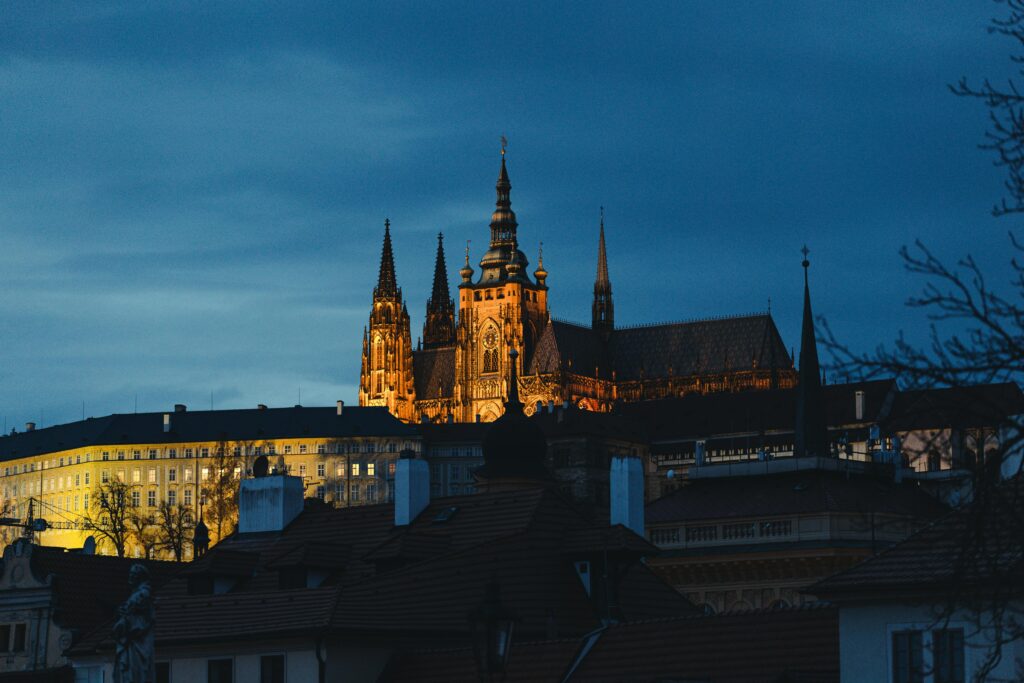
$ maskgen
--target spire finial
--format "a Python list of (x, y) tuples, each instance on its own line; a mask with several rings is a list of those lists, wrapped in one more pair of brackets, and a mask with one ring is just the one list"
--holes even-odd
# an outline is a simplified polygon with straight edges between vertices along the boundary
[(771, 312), (771, 298), (769, 295), (767, 305), (767, 312), (770, 316)]
[(500, 135), (501, 147), (501, 156), (503, 157), (505, 156), (508, 143), (507, 139), (505, 135)]
[(538, 263), (539, 267), (543, 267), (543, 243), (541, 240), (539, 244)]
[(466, 240), (465, 255), (465, 264), (468, 268), (469, 265), (470, 253), (470, 246), (471, 240)]

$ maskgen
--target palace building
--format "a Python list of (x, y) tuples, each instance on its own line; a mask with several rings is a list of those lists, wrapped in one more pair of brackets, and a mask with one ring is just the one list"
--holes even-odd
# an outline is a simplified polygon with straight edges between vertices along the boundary
[(508, 394), (509, 364), (515, 362), (520, 394), (531, 415), (539, 404), (571, 404), (591, 411), (608, 412), (618, 403), (714, 392), (793, 387), (797, 375), (770, 313), (663, 324), (616, 328), (602, 213), (598, 237), (598, 255), (590, 326), (553, 320), (548, 300), (549, 290), (542, 252), (531, 275), (527, 258), (519, 248), (518, 223), (510, 201), (511, 185), (503, 151), (496, 188), (497, 204), (491, 217), (489, 249), (479, 261), (479, 273), (471, 267), (468, 246), (458, 289), (458, 308), (450, 293), (443, 241), (439, 234), (432, 292), (428, 300), (421, 344), (413, 347), (408, 310), (397, 281), (390, 225), (386, 220), (381, 263), (368, 326), (364, 331), (359, 397), (362, 406), (383, 406), (403, 421), (459, 422), (492, 421), (501, 415), (503, 402)]

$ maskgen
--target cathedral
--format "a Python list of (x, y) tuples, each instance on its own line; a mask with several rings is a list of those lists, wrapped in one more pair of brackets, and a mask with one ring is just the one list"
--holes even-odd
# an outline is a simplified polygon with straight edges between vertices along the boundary
[(385, 221), (381, 262), (368, 325), (364, 330), (358, 402), (364, 406), (386, 406), (393, 415), (405, 421), (459, 422), (492, 421), (501, 415), (512, 377), (529, 414), (543, 404), (568, 402), (588, 410), (609, 412), (619, 403), (712, 392), (795, 386), (797, 374), (770, 313), (616, 328), (602, 214), (599, 230), (591, 325), (576, 324), (552, 319), (542, 253), (532, 274), (518, 242), (518, 223), (511, 204), (511, 187), (503, 149), (496, 189), (496, 207), (491, 217), (489, 248), (480, 260), (478, 273), (471, 266), (468, 246), (456, 300), (451, 297), (442, 234), (438, 238), (434, 275), (421, 341), (413, 346), (408, 311), (397, 283), (389, 221)]

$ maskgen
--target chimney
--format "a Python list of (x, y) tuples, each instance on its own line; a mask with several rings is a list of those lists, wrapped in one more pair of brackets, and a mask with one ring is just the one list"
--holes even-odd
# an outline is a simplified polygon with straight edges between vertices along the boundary
[(538, 400), (535, 405), (535, 415), (537, 415), (541, 414), (543, 409), (543, 405), (544, 405), (542, 401)]
[(855, 392), (855, 419), (859, 421), (864, 419), (865, 405), (865, 393), (862, 389)]
[(36, 423), (34, 422), (26, 422), (25, 425), (25, 431), (28, 432), (34, 431), (36, 427)]
[(704, 465), (706, 456), (706, 441), (700, 441), (695, 442), (695, 465), (699, 467)]
[(645, 536), (644, 521), (644, 477), (641, 459), (637, 457), (616, 455), (612, 458), (610, 482), (611, 504), (610, 521), (612, 525), (622, 524), (641, 536)]
[(547, 406), (547, 412), (549, 413), (553, 413), (554, 411), (554, 402), (553, 400), (549, 400)]
[(304, 508), (304, 489), (302, 479), (296, 476), (282, 475), (267, 476), (243, 479), (241, 483), (238, 513), (238, 529), (240, 533), (251, 533), (283, 530)]
[(187, 411), (187, 406), (184, 404), (175, 404), (174, 408), (174, 412), (179, 413), (183, 413)]
[(168, 434), (171, 430), (171, 413), (163, 413), (163, 432)]
[(344, 408), (344, 400), (336, 400), (336, 411), (338, 416), (342, 416)]
[(395, 526), (408, 526), (424, 510), (429, 502), (430, 492), (429, 466), (425, 460), (418, 458), (412, 450), (407, 449), (402, 451), (396, 464), (395, 485)]
[(454, 417), (453, 413), (448, 413), (447, 416), (446, 421), (449, 425), (454, 423)]
[(267, 406), (266, 405), (261, 403), (257, 405), (257, 410), (267, 410)]

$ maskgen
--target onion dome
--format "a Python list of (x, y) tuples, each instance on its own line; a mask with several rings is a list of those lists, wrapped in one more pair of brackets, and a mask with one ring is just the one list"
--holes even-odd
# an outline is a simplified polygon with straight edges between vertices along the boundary
[(523, 411), (523, 405), (519, 398), (516, 368), (517, 352), (513, 349), (510, 353), (510, 374), (508, 396), (503, 415), (491, 425), (482, 444), (484, 463), (475, 473), (489, 484), (501, 480), (524, 480), (545, 481), (551, 479), (546, 464), (546, 440), (543, 432), (535, 422), (528, 419)]
[(470, 266), (469, 257), (470, 259), (469, 253), (470, 249), (468, 239), (467, 241), (465, 255), (465, 261), (464, 265), (460, 271), (460, 275), (464, 283), (470, 282), (474, 272), (472, 267)]
[(534, 271), (534, 275), (539, 285), (544, 285), (548, 272), (544, 269), (543, 262), (543, 255), (542, 242), (539, 247), (538, 264), (538, 268)]

